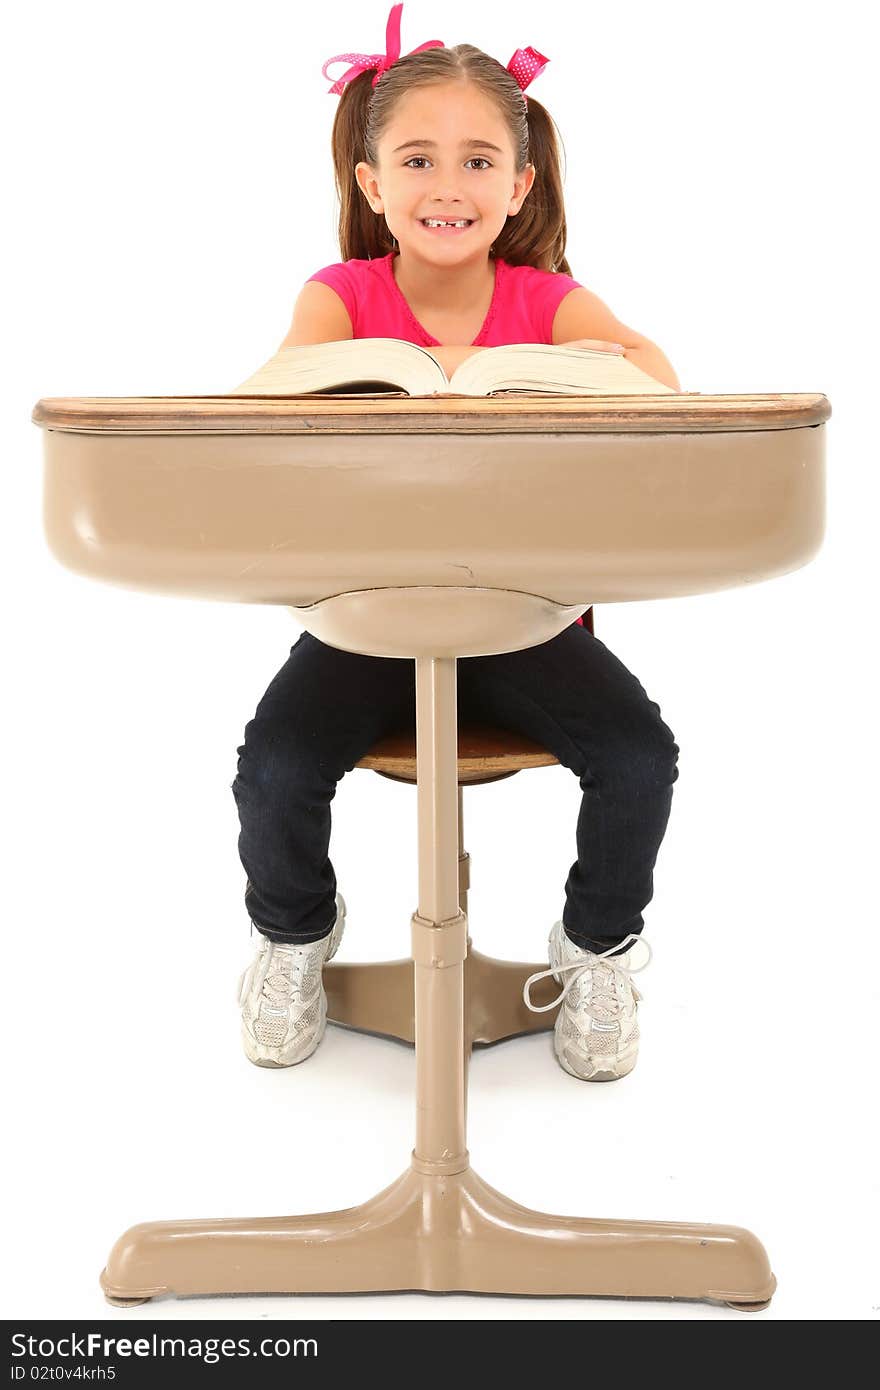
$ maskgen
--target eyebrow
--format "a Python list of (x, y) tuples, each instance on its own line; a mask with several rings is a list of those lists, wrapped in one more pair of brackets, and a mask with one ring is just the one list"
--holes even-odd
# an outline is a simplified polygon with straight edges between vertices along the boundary
[[(504, 153), (498, 146), (486, 141), (478, 139), (468, 139), (461, 142), (462, 147), (473, 148), (485, 148), (500, 153)], [(436, 148), (436, 142), (428, 140), (414, 139), (398, 146), (391, 152), (396, 153), (411, 147)]]

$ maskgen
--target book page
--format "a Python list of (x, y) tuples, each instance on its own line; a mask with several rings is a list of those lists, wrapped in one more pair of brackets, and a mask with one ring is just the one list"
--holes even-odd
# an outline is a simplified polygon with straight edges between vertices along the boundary
[(283, 347), (253, 375), (228, 394), (285, 395), (307, 393), (315, 394), (400, 392), (409, 395), (428, 394), (434, 389), (445, 389), (449, 383), (443, 368), (430, 352), (417, 344), (393, 338), (365, 338)]
[(576, 394), (676, 394), (673, 389), (657, 381), (624, 357), (587, 348), (567, 345), (527, 344), (510, 344), (484, 350), (465, 359), (453, 374), (449, 385), (461, 394), (492, 395), (508, 392)]

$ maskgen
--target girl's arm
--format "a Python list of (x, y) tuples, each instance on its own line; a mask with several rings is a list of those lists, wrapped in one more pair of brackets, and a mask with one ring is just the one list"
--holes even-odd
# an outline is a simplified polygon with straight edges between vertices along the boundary
[(352, 321), (342, 300), (334, 289), (320, 281), (308, 281), (303, 286), (295, 303), (290, 329), (279, 350), (292, 346), (304, 346), (351, 339), (353, 335)]
[[(589, 290), (580, 287), (569, 292), (562, 300), (555, 314), (553, 326), (553, 345), (578, 343), (587, 338), (622, 345), (627, 359), (650, 376), (677, 391), (682, 390), (674, 369), (659, 347), (652, 341), (621, 323), (613, 314), (608, 306)], [(592, 341), (585, 345), (593, 346)]]
[(624, 354), (627, 359), (651, 377), (678, 392), (683, 391), (677, 376), (671, 364), (659, 348), (649, 340), (643, 338), (636, 347), (627, 347)]

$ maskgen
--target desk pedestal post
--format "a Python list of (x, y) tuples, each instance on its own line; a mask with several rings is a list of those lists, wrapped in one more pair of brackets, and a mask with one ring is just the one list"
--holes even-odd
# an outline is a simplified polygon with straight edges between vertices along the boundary
[(416, 662), (416, 725), (419, 891), (419, 904), (411, 925), (415, 986), (416, 1102), (416, 1143), (412, 1157), (414, 1169), (426, 1174), (453, 1174), (465, 1171), (470, 1164), (464, 1136), (468, 1061), (465, 1039), (464, 1000), (464, 964), (467, 954), (467, 917), (460, 907), (457, 699), (457, 658), (417, 657)]

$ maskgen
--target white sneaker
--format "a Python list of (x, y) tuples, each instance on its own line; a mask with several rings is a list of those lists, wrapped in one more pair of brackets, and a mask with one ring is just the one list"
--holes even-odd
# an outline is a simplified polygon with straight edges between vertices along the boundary
[[(630, 966), (631, 950), (615, 955), (611, 954), (619, 945), (601, 953), (594, 953), (578, 946), (567, 937), (561, 919), (552, 928), (549, 939), (550, 969), (531, 975), (524, 984), (523, 997), (528, 1008), (536, 1012), (548, 1011), (562, 1002), (555, 1024), (554, 1049), (560, 1065), (570, 1074), (580, 1079), (595, 1081), (618, 1079), (632, 1070), (637, 1059), (639, 1037), (637, 1003), (642, 997), (629, 977), (649, 964), (652, 953), (650, 945), (642, 936), (632, 934), (622, 943), (643, 941), (649, 953), (643, 964), (634, 969)], [(549, 1005), (535, 1006), (529, 1000), (529, 987), (533, 982), (551, 975), (560, 984), (562, 973), (572, 972), (561, 995)]]
[(245, 1054), (256, 1065), (268, 1067), (287, 1067), (304, 1061), (315, 1051), (323, 1037), (326, 1026), (327, 1001), (322, 982), (322, 966), (333, 957), (340, 943), (344, 929), (346, 906), (341, 894), (336, 894), (337, 918), (329, 935), (314, 942), (297, 945), (273, 942), (263, 935), (256, 957), (239, 979), (238, 1000), (241, 1010), (241, 1033)]

